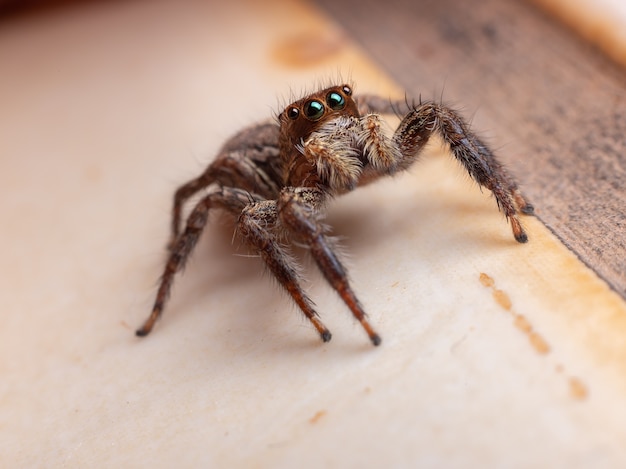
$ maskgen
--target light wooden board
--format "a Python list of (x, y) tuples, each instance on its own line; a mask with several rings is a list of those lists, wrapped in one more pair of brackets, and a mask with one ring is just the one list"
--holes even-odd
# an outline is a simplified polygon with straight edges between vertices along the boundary
[(310, 264), (310, 291), (334, 337), (322, 345), (312, 329), (267, 277), (257, 259), (233, 255), (232, 228), (214, 220), (184, 275), (178, 280), (169, 309), (150, 338), (138, 340), (132, 332), (148, 313), (163, 260), (172, 192), (177, 185), (198, 173), (232, 131), (274, 113), (290, 96), (342, 75), (355, 81), (358, 90), (402, 97), (403, 91), (382, 74), (332, 21), (298, 0), (216, 6), (205, 2), (122, 2), (77, 5), (71, 9), (14, 18), (0, 27), (0, 183), (4, 193), (0, 201), (2, 260), (0, 264), (0, 467), (142, 467), (530, 467), (620, 467), (625, 463), (626, 305), (534, 218), (524, 219), (532, 241), (518, 246), (489, 194), (481, 193), (436, 145), (410, 173), (337, 199), (328, 220), (343, 238), (353, 285), (385, 341), (375, 349)]

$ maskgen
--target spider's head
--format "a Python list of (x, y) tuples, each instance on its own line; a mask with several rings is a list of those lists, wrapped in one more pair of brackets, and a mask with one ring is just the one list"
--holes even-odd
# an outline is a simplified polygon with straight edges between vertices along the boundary
[(349, 85), (345, 84), (324, 89), (299, 100), (289, 105), (278, 117), (283, 141), (293, 147), (304, 141), (314, 132), (329, 121), (341, 116), (352, 117), (359, 117), (358, 107), (352, 97), (352, 89)]

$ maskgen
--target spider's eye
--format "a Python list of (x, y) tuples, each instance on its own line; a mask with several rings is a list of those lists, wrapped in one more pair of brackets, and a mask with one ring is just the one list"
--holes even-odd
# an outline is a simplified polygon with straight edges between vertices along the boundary
[(352, 94), (352, 90), (350, 86), (346, 85), (345, 84), (342, 88), (342, 90), (347, 96), (351, 96)]
[(327, 96), (326, 101), (330, 108), (334, 110), (342, 110), (345, 106), (345, 101), (344, 97), (340, 94), (336, 92), (330, 92)]
[(315, 100), (311, 100), (304, 104), (304, 112), (306, 117), (310, 120), (314, 121), (319, 120), (323, 116), (324, 112), (324, 108), (323, 104), (319, 101)]
[(293, 107), (287, 110), (287, 115), (289, 119), (293, 120), (297, 119), (299, 115), (299, 111), (297, 108)]

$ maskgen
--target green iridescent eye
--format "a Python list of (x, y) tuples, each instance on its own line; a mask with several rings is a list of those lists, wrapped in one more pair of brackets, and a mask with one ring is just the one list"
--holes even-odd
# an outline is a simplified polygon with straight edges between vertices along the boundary
[(320, 101), (312, 100), (305, 103), (304, 108), (304, 112), (306, 117), (310, 120), (314, 121), (318, 120), (323, 116), (324, 112), (324, 105)]
[(334, 110), (339, 110), (343, 109), (345, 105), (345, 101), (344, 97), (340, 94), (336, 92), (330, 92), (327, 96), (326, 101), (330, 108)]

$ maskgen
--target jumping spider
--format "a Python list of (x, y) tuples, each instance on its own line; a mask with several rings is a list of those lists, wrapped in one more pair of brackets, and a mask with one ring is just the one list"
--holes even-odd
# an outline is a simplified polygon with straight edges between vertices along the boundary
[[(270, 121), (244, 129), (225, 143), (214, 162), (198, 177), (181, 186), (175, 193), (169, 247), (169, 258), (161, 278), (153, 309), (143, 326), (136, 331), (137, 336), (147, 336), (161, 315), (176, 273), (184, 266), (206, 224), (210, 208), (220, 208), (235, 215), (237, 230), (244, 240), (263, 260), (268, 268), (314, 326), (325, 343), (331, 339), (331, 333), (321, 321), (312, 302), (303, 291), (295, 261), (284, 241), (289, 240), (306, 245), (320, 271), (361, 324), (374, 345), (381, 344), (381, 338), (370, 324), (362, 307), (350, 285), (344, 268), (334, 251), (334, 245), (327, 226), (322, 223), (325, 206), (329, 200), (380, 178), (406, 170), (415, 162), (432, 134), (437, 133), (448, 144), (453, 155), (479, 184), (492, 192), (499, 207), (510, 222), (515, 240), (523, 244), (528, 239), (518, 217), (520, 213), (533, 214), (533, 207), (525, 201), (516, 184), (486, 145), (470, 131), (466, 122), (453, 110), (432, 101), (411, 105), (392, 136), (388, 138), (382, 130), (380, 114), (392, 113), (405, 103), (389, 101), (369, 94), (353, 99), (351, 86), (345, 84), (324, 89), (291, 103), (278, 117), (278, 123)], [(186, 221), (185, 229), (181, 233), (181, 214), (184, 203), (193, 195), (206, 187), (208, 191), (193, 208)]]

